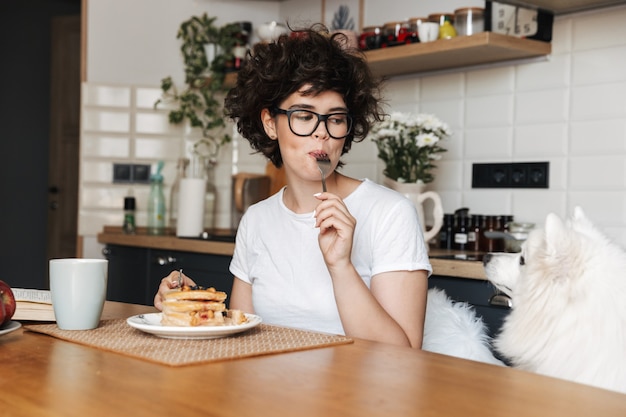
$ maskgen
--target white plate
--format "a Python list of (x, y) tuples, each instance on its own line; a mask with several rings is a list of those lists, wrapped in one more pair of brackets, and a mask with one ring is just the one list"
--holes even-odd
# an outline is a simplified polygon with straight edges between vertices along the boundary
[(183, 339), (210, 339), (223, 337), (242, 332), (257, 326), (262, 322), (261, 317), (251, 314), (246, 314), (248, 321), (240, 325), (210, 326), (185, 327), (181, 326), (162, 326), (161, 321), (162, 313), (152, 313), (133, 316), (127, 319), (127, 322), (130, 326), (142, 331), (164, 338)]
[(21, 327), (21, 323), (16, 321), (11, 321), (1, 327), (0, 328), (0, 335), (3, 335), (9, 333), (18, 329)]

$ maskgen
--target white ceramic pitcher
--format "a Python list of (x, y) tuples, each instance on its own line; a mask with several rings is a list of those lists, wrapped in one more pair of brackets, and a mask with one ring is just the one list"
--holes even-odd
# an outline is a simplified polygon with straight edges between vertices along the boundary
[[(383, 181), (383, 185), (403, 194), (413, 202), (416, 208), (418, 214), (419, 220), (423, 230), (425, 243), (427, 243), (437, 235), (442, 227), (444, 214), (440, 196), (435, 191), (423, 191), (424, 187), (424, 182), (412, 183), (400, 183), (389, 178), (385, 177)], [(424, 210), (424, 202), (429, 199), (433, 201), (433, 209), (432, 216), (434, 223), (430, 229), (426, 230)]]

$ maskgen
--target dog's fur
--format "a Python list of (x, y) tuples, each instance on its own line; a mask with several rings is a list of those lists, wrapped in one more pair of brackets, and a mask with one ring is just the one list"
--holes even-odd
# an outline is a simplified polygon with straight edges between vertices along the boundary
[(495, 348), (517, 368), (626, 393), (626, 252), (594, 227), (580, 208), (576, 208), (571, 219), (565, 223), (553, 213), (547, 216), (544, 229), (533, 230), (522, 246), (522, 252), (518, 254), (490, 254), (485, 259), (486, 276), (496, 287), (511, 297), (513, 306), (494, 342)]
[(462, 302), (455, 302), (449, 298), (443, 290), (432, 288), (428, 292), (422, 349), (451, 356), (494, 364), (503, 365), (501, 361), (495, 358), (491, 351), (491, 340), (487, 333), (485, 324), (468, 303)]

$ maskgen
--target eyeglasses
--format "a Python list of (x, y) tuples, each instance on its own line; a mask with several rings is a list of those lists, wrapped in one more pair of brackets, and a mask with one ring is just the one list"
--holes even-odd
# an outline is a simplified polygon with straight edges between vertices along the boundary
[(282, 114), (287, 115), (290, 129), (295, 135), (303, 137), (312, 135), (318, 127), (319, 123), (323, 121), (330, 137), (334, 139), (342, 139), (348, 136), (352, 128), (352, 117), (346, 113), (319, 114), (312, 111), (301, 109), (286, 110), (275, 107), (274, 112), (278, 114)]

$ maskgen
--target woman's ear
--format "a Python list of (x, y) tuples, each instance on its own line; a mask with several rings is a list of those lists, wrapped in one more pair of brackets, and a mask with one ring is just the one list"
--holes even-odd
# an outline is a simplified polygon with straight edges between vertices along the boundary
[(277, 139), (277, 131), (275, 123), (275, 119), (267, 108), (264, 108), (261, 112), (261, 120), (263, 124), (266, 133), (270, 139), (275, 140)]

